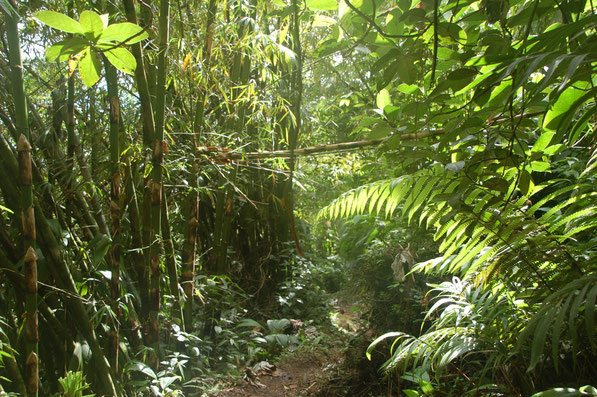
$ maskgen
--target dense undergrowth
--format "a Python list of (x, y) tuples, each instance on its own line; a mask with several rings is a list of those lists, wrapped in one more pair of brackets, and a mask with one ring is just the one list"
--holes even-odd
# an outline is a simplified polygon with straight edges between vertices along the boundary
[(330, 379), (329, 393), (477, 396), (595, 396), (597, 346), (597, 220), (597, 118), (597, 11), (592, 0), (211, 0), (203, 2), (72, 0), (0, 1), (0, 365), (0, 393), (12, 395), (189, 395), (213, 392), (224, 378), (239, 376), (253, 363), (277, 358), (299, 345), (317, 347), (317, 337), (305, 332), (311, 327), (328, 327), (343, 314), (332, 304), (333, 294), (348, 293), (358, 310), (362, 328), (349, 338), (325, 331), (325, 346), (346, 345), (345, 374)]

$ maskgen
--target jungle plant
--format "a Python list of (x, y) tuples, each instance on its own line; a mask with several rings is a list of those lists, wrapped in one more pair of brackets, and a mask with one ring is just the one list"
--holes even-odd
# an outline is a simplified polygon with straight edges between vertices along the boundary
[[(511, 394), (532, 393), (557, 380), (544, 376), (554, 370), (561, 379), (589, 379), (595, 347), (593, 299), (595, 295), (595, 213), (594, 134), (595, 90), (592, 74), (594, 55), (589, 49), (596, 21), (592, 5), (558, 9), (539, 2), (520, 2), (495, 9), (487, 3), (436, 2), (432, 7), (415, 7), (405, 2), (391, 9), (379, 4), (368, 6), (347, 1), (339, 23), (356, 37), (365, 27), (376, 30), (383, 40), (367, 43), (376, 60), (372, 70), (379, 71), (375, 109), (359, 118), (354, 133), (386, 138), (386, 160), (395, 166), (396, 178), (371, 183), (345, 193), (321, 211), (321, 217), (346, 218), (370, 212), (390, 219), (397, 215), (414, 227), (423, 226), (433, 231), (442, 257), (418, 264), (413, 271), (441, 277), (453, 277), (453, 282), (436, 285), (437, 301), (426, 313), (431, 327), (418, 336), (398, 332), (380, 337), (396, 339), (386, 369), (433, 371), (439, 380), (444, 369), (474, 375), (468, 389), (494, 384)], [(540, 21), (552, 25), (544, 31), (536, 29)], [(581, 169), (568, 170), (572, 160)]]
[(84, 394), (82, 393), (90, 387), (86, 383), (83, 373), (79, 371), (74, 371), (76, 372), (69, 371), (65, 376), (59, 379), (59, 382), (63, 390), (62, 397), (92, 397), (96, 394)]
[(99, 15), (93, 11), (83, 11), (78, 22), (66, 15), (53, 11), (39, 11), (34, 15), (38, 20), (55, 29), (77, 35), (50, 46), (46, 52), (46, 59), (52, 62), (57, 61), (62, 62), (68, 60), (69, 76), (78, 68), (82, 80), (89, 88), (100, 80), (101, 66), (101, 59), (98, 55), (103, 54), (113, 66), (124, 72), (132, 75), (137, 65), (135, 58), (124, 46), (140, 42), (149, 36), (141, 27), (128, 22), (108, 24), (109, 14)]

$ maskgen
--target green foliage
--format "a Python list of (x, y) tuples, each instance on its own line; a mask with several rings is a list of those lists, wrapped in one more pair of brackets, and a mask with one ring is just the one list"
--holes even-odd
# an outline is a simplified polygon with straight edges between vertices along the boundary
[(588, 385), (578, 388), (580, 389), (568, 388), (555, 388), (537, 393), (531, 397), (561, 397), (584, 396), (597, 396), (597, 388)]
[(464, 3), (449, 1), (430, 7), (401, 2), (394, 9), (383, 1), (372, 8), (360, 2), (348, 3), (339, 16), (348, 40), (361, 41), (369, 51), (376, 91), (364, 107), (370, 114), (355, 117), (353, 134), (365, 134), (370, 138), (387, 137), (380, 159), (394, 169), (394, 176), (349, 190), (321, 210), (319, 218), (340, 219), (369, 214), (433, 231), (441, 257), (419, 262), (412, 271), (432, 277), (453, 277), (453, 281), (439, 284), (429, 293), (436, 296), (434, 304), (426, 310), (426, 324), (418, 337), (402, 331), (384, 334), (371, 345), (369, 352), (386, 339), (394, 340), (391, 357), (383, 367), (387, 370), (434, 373), (438, 383), (447, 371), (465, 372), (476, 379), (469, 385), (494, 385), (503, 377), (509, 378), (508, 393), (534, 393), (539, 384), (555, 385), (547, 374), (554, 370), (564, 379), (577, 377), (595, 355), (594, 303), (595, 291), (595, 228), (594, 151), (590, 143), (594, 140), (595, 91), (591, 64), (596, 56), (590, 49), (596, 21), (592, 6), (561, 10), (541, 2), (500, 2)]
[(119, 23), (108, 25), (108, 14), (99, 15), (92, 11), (82, 11), (79, 22), (63, 14), (52, 11), (39, 11), (33, 16), (41, 22), (55, 29), (77, 35), (51, 46), (46, 51), (46, 60), (51, 61), (68, 61), (69, 75), (77, 68), (84, 83), (89, 87), (93, 86), (100, 78), (101, 69), (100, 54), (104, 55), (113, 65), (124, 73), (133, 74), (137, 66), (134, 56), (122, 45), (130, 45), (147, 38), (148, 34), (140, 27), (129, 22)]
[(74, 371), (76, 372), (69, 371), (65, 376), (59, 379), (59, 382), (63, 390), (62, 397), (92, 397), (96, 394), (84, 394), (82, 393), (90, 387), (86, 383), (83, 373), (79, 371)]

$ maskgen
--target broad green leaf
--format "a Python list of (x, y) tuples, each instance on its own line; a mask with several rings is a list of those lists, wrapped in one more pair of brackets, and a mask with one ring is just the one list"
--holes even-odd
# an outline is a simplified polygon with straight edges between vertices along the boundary
[(62, 62), (68, 60), (71, 56), (75, 56), (80, 53), (86, 48), (89, 47), (89, 41), (82, 37), (78, 36), (77, 37), (73, 37), (55, 44), (46, 50), (46, 60), (52, 62), (56, 61)]
[(45, 56), (47, 61), (51, 62), (56, 61), (61, 54), (65, 46), (64, 42), (60, 42), (51, 46), (46, 49), (46, 53)]
[(404, 56), (398, 59), (400, 60), (396, 64), (396, 72), (398, 76), (403, 83), (410, 84), (415, 84), (417, 81), (417, 71), (415, 67), (414, 59), (408, 56)]
[(539, 137), (533, 146), (531, 150), (531, 152), (543, 152), (545, 148), (547, 148), (552, 139), (555, 135), (555, 133), (553, 132), (545, 132)]
[(78, 65), (80, 75), (82, 80), (88, 88), (92, 86), (100, 79), (101, 64), (95, 53), (92, 49), (88, 48), (83, 53)]
[(549, 170), (550, 169), (550, 165), (548, 162), (540, 161), (534, 161), (530, 164), (532, 171), (539, 172), (544, 172)]
[(336, 0), (306, 0), (306, 6), (311, 9), (322, 10), (334, 10), (338, 9), (338, 4)]
[(372, 140), (384, 138), (390, 134), (393, 130), (394, 129), (386, 125), (378, 125), (372, 129), (368, 136)]
[(582, 396), (583, 394), (579, 390), (571, 388), (554, 388), (534, 394), (530, 397), (569, 397)]
[(180, 380), (180, 376), (161, 376), (158, 381), (159, 381), (160, 386), (161, 390), (165, 390), (176, 381)]
[(126, 49), (122, 47), (117, 47), (104, 52), (107, 59), (117, 68), (123, 72), (129, 74), (133, 74), (137, 66), (136, 61), (133, 55)]
[(325, 27), (336, 24), (337, 22), (335, 19), (324, 15), (315, 15), (314, 19), (313, 20), (312, 26), (317, 27)]
[(142, 362), (138, 361), (133, 361), (126, 366), (125, 371), (138, 371), (152, 378), (157, 380), (158, 378), (153, 370), (146, 364)]
[(388, 13), (386, 17), (386, 30), (388, 34), (396, 35), (400, 35), (404, 33), (404, 25), (398, 21), (402, 14), (400, 10), (396, 8)]
[(553, 131), (557, 130), (561, 118), (565, 116), (575, 102), (582, 97), (585, 91), (572, 86), (570, 86), (561, 94), (545, 116), (543, 122), (543, 129)]
[(80, 23), (85, 32), (93, 34), (94, 39), (97, 39), (102, 33), (104, 29), (104, 22), (100, 16), (96, 13), (92, 11), (83, 11), (80, 16)]
[(384, 88), (378, 92), (376, 100), (377, 107), (381, 110), (383, 110), (386, 106), (391, 104), (391, 100), (390, 95), (388, 90)]
[(108, 26), (109, 22), (109, 14), (101, 14), (99, 16), (102, 21), (103, 25), (103, 27), (102, 31)]
[(408, 25), (413, 25), (422, 22), (426, 21), (426, 11), (421, 8), (412, 8), (404, 13), (400, 18), (400, 22), (401, 21)]
[(140, 26), (127, 22), (108, 25), (99, 38), (99, 41), (112, 42), (123, 42), (126, 44), (133, 44), (138, 42), (147, 38), (148, 34)]
[(589, 336), (589, 341), (593, 349), (597, 348), (597, 343), (595, 342), (594, 325), (595, 320), (594, 316), (595, 308), (595, 304), (597, 300), (597, 284), (595, 284), (587, 295), (586, 305), (585, 306), (586, 310), (585, 317), (585, 321), (587, 333)]
[(406, 94), (411, 94), (417, 92), (417, 91), (420, 92), (420, 90), (418, 86), (416, 85), (412, 85), (401, 83), (403, 84), (400, 84), (395, 88), (399, 91)]
[(287, 319), (269, 319), (271, 320), (267, 320), (267, 324), (268, 328), (271, 333), (279, 333), (281, 332), (292, 323)]
[(63, 14), (57, 12), (51, 11), (40, 11), (36, 13), (35, 12), (34, 17), (43, 23), (55, 29), (70, 33), (80, 34), (84, 34), (85, 30), (83, 28), (80, 23), (69, 17)]
[(597, 395), (597, 387), (590, 385), (586, 385), (579, 388), (579, 391), (587, 393), (590, 393), (594, 395)]
[(260, 323), (255, 320), (249, 318), (245, 318), (238, 322), (237, 327), (247, 327), (252, 328), (263, 329), (263, 327)]
[(462, 68), (453, 71), (448, 74), (446, 83), (449, 88), (456, 92), (469, 85), (470, 82), (474, 79), (478, 72), (474, 69), (468, 68)]

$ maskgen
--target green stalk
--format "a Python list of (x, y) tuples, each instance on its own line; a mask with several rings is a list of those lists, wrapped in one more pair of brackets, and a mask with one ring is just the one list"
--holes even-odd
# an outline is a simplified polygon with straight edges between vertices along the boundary
[(36, 236), (35, 219), (33, 203), (32, 168), (30, 136), (27, 105), (23, 79), (20, 43), (18, 35), (18, 15), (14, 9), (9, 12), (4, 8), (5, 14), (12, 88), (15, 110), (15, 124), (19, 136), (17, 143), (19, 170), (21, 189), (21, 213), (25, 254), (24, 258), (25, 270), (26, 308), (25, 331), (25, 348), (26, 368), (25, 379), (28, 396), (37, 396), (39, 388), (38, 327), (37, 294), (37, 257), (35, 251)]
[[(140, 43), (136, 43), (131, 46), (132, 51), (137, 63), (137, 67), (135, 70), (135, 78), (140, 98), (141, 106), (141, 112), (143, 119), (143, 140), (145, 145), (149, 147), (151, 145), (155, 131), (155, 127), (153, 111), (146, 71), (142, 48)], [(134, 1), (132, 0), (123, 0), (123, 4), (127, 19), (130, 23), (138, 24)]]
[[(152, 179), (149, 180), (144, 189), (143, 220), (145, 244), (149, 244), (150, 248), (147, 257), (147, 270), (142, 276), (144, 280), (139, 284), (148, 286), (148, 291), (141, 291), (142, 299), (148, 297), (146, 306), (143, 301), (140, 312), (146, 337), (146, 344), (154, 349), (148, 360), (151, 368), (157, 368), (159, 362), (158, 358), (159, 346), (159, 328), (158, 324), (159, 302), (159, 258), (160, 250), (158, 241), (160, 222), (161, 182), (162, 139), (159, 140), (159, 148), (156, 153), (156, 129), (150, 92), (142, 49), (140, 43), (132, 44), (132, 51), (137, 63), (137, 67), (135, 71), (135, 76), (141, 104), (141, 111), (143, 119), (143, 142), (146, 147), (153, 147), (153, 168), (158, 163), (159, 170), (152, 169)], [(138, 24), (134, 0), (123, 0), (123, 4), (128, 22)], [(157, 186), (153, 177), (159, 173), (160, 178)], [(158, 219), (152, 219), (156, 213)], [(160, 23), (164, 17), (160, 15)], [(163, 90), (165, 95), (165, 86)]]
[(150, 190), (151, 194), (152, 224), (152, 234), (150, 250), (150, 302), (148, 344), (153, 350), (153, 355), (149, 360), (149, 365), (156, 370), (159, 363), (159, 324), (158, 319), (160, 307), (160, 271), (159, 267), (161, 254), (161, 248), (159, 239), (161, 227), (162, 185), (162, 172), (165, 143), (164, 138), (165, 107), (167, 67), (167, 56), (169, 36), (169, 0), (161, 0), (160, 5), (159, 28), (159, 47), (156, 97), (155, 122), (155, 134), (153, 139), (152, 169)]
[(181, 318), (181, 324), (184, 324), (183, 314), (181, 311), (179, 286), (177, 270), (178, 266), (176, 260), (174, 245), (170, 228), (168, 209), (168, 198), (165, 191), (163, 193), (163, 200), (161, 210), (161, 225), (165, 255), (166, 268), (168, 273), (170, 292), (173, 298), (172, 311), (172, 318)]
[[(198, 162), (194, 161), (191, 167), (189, 184), (190, 188), (188, 202), (188, 214), (185, 233), (185, 239), (182, 250), (182, 255), (183, 271), (181, 276), (181, 280), (185, 296), (184, 309), (183, 315), (184, 319), (183, 325), (186, 332), (192, 332), (193, 315), (194, 279), (196, 271), (195, 269), (196, 255), (198, 220), (198, 213), (199, 199), (197, 190), (198, 186), (199, 166)], [(209, 72), (211, 61), (211, 57), (213, 42), (213, 30), (215, 18), (217, 11), (217, 4), (216, 0), (210, 0), (208, 7), (208, 11), (206, 26), (206, 36), (203, 49), (204, 61), (204, 67), (206, 71), (205, 80), (205, 87), (209, 87)], [(197, 146), (203, 129), (204, 111), (204, 107), (207, 94), (207, 88), (200, 92), (194, 109), (193, 138), (193, 146)]]
[(299, 255), (303, 255), (295, 228), (294, 211), (293, 178), (296, 160), (294, 152), (297, 144), (302, 122), (301, 115), (302, 93), (303, 89), (302, 74), (302, 47), (300, 37), (300, 17), (299, 8), (297, 0), (292, 0), (293, 13), (292, 20), (291, 33), (293, 48), (297, 58), (297, 65), (292, 74), (291, 89), (291, 108), (294, 118), (290, 123), (289, 132), (289, 144), (290, 156), (289, 163), (290, 175), (284, 192), (283, 201), (285, 201), (290, 221), (291, 232), (295, 242), (295, 246)]
[(120, 279), (121, 235), (120, 199), (121, 193), (120, 162), (120, 106), (118, 90), (118, 78), (115, 67), (108, 61), (104, 57), (108, 95), (110, 106), (110, 119), (109, 123), (110, 133), (110, 149), (111, 185), (110, 198), (111, 226), (112, 245), (110, 254), (111, 274), (111, 303), (112, 309), (118, 319), (111, 330), (110, 337), (110, 353), (111, 365), (115, 373), (118, 373), (119, 329), (119, 324), (122, 319), (122, 312), (119, 305), (121, 292)]

